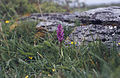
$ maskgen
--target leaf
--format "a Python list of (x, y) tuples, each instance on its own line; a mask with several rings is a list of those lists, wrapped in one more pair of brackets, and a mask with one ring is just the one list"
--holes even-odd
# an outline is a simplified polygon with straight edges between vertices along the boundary
[(44, 44), (48, 46), (48, 47), (52, 47), (51, 46), (50, 42), (46, 41), (44, 41)]
[(12, 60), (13, 59), (9, 59), (6, 63), (7, 66), (9, 66), (9, 65)]
[(23, 60), (19, 58), (18, 59), (19, 63), (22, 63), (26, 65), (30, 65), (28, 63)]
[(5, 77), (5, 78), (9, 78), (6, 72), (4, 73)]
[(1, 57), (3, 61), (7, 61), (9, 58), (8, 54), (6, 53), (1, 53)]
[(43, 46), (41, 45), (38, 45), (34, 46), (34, 48), (43, 48)]
[(28, 52), (26, 52), (19, 50), (20, 53), (24, 55), (29, 55), (33, 56), (35, 54)]
[(63, 58), (63, 51), (61, 47), (61, 55)]
[(104, 63), (107, 64), (107, 62), (105, 61), (97, 55), (91, 52), (89, 52), (90, 54), (98, 59)]

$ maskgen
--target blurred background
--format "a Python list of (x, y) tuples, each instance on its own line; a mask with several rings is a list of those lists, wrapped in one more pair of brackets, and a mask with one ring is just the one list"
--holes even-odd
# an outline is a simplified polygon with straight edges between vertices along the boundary
[(0, 0), (0, 19), (11, 19), (12, 16), (12, 19), (17, 18), (22, 16), (26, 16), (31, 14), (32, 13), (49, 13), (64, 12), (71, 12), (80, 11), (78, 12), (84, 11), (90, 9), (101, 7), (110, 6), (120, 6), (120, 0)]

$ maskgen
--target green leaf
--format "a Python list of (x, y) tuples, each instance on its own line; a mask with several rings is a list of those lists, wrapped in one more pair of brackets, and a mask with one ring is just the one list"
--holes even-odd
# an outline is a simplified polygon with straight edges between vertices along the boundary
[(9, 59), (6, 63), (7, 66), (9, 66), (9, 65), (12, 60), (13, 59)]
[(21, 50), (19, 50), (20, 53), (24, 55), (29, 55), (33, 56), (34, 54), (29, 52), (25, 52)]
[(91, 52), (89, 52), (90, 54), (98, 59), (104, 63), (107, 64), (106, 60), (105, 62), (104, 59), (101, 58), (97, 55)]
[(61, 47), (61, 55), (63, 58), (63, 51)]
[(44, 44), (48, 46), (48, 47), (52, 47), (51, 46), (50, 42), (46, 41), (44, 41)]
[(18, 59), (19, 63), (22, 63), (26, 65), (30, 65), (28, 63), (23, 60), (19, 58)]
[(43, 46), (41, 45), (37, 45), (33, 47), (33, 49), (36, 48), (43, 48)]
[(1, 57), (3, 61), (5, 61), (9, 60), (9, 57), (7, 53), (1, 53)]

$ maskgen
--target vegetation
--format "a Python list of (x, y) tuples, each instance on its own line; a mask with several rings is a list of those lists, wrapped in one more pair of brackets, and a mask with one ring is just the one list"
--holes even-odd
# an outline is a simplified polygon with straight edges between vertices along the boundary
[[(59, 45), (58, 43), (56, 31), (53, 33), (47, 33), (44, 39), (39, 37), (36, 40), (34, 37), (37, 31), (36, 31), (35, 27), (36, 23), (34, 22), (30, 22), (24, 21), (19, 24), (16, 28), (11, 31), (9, 29), (9, 25), (10, 27), (11, 23), (2, 23), (3, 27), (3, 32), (1, 32), (0, 43), (0, 76), (3, 78), (24, 78), (25, 76), (29, 76), (29, 78), (38, 78), (43, 77), (54, 78), (58, 78), (58, 76), (61, 78), (119, 78), (120, 66), (120, 56), (118, 53), (117, 47), (114, 46), (110, 49), (109, 49), (99, 41), (90, 43), (87, 45), (76, 46), (74, 42), (70, 45), (65, 45), (64, 41), (63, 40), (62, 47), (63, 57), (59, 51)], [(37, 41), (36, 45), (35, 46), (34, 41)], [(69, 32), (64, 31), (65, 34)]]
[(29, 0), (9, 0), (11, 1), (7, 0), (1, 0), (0, 7), (1, 9), (0, 14), (1, 16), (0, 16), (2, 20), (2, 16), (5, 16), (5, 18), (9, 19), (15, 17), (19, 16), (18, 15), (32, 12), (37, 12), (37, 9), (34, 8), (33, 4), (31, 4), (27, 1)]
[[(23, 15), (32, 13), (41, 12), (39, 11), (40, 9), (41, 8), (42, 9), (42, 13), (46, 13), (57, 12), (66, 12), (66, 9), (63, 9), (65, 8), (57, 4), (50, 2), (38, 3), (37, 0), (33, 1), (34, 0), (9, 0), (11, 1), (7, 0), (1, 0), (0, 3), (0, 10), (1, 8), (0, 13), (0, 19), (9, 20), (17, 18), (21, 15)], [(39, 5), (40, 7), (39, 9)]]
[[(120, 51), (119, 51), (117, 46), (113, 45), (110, 49), (99, 40), (98, 41), (94, 41), (86, 45), (84, 45), (84, 41), (82, 45), (78, 45), (77, 46), (78, 42), (71, 42), (71, 45), (67, 45), (65, 44), (65, 40), (72, 30), (72, 28), (68, 28), (68, 29), (64, 28), (64, 40), (60, 43), (62, 43), (60, 47), (59, 42), (57, 38), (57, 33), (55, 30), (52, 34), (46, 31), (45, 33), (41, 32), (38, 33), (37, 29), (36, 31), (36, 26), (37, 22), (21, 21), (18, 22), (20, 23), (16, 23), (15, 18), (19, 17), (19, 15), (23, 15), (23, 14), (35, 12), (39, 12), (38, 5), (36, 1), (32, 0), (28, 1), (29, 0), (0, 0), (0, 9), (1, 7), (0, 14), (0, 20), (1, 18), (0, 24), (2, 24), (2, 26), (0, 26), (0, 78), (120, 78), (120, 73), (119, 75), (120, 69)], [(50, 3), (44, 2), (46, 3), (40, 4), (42, 12), (49, 12), (47, 13), (54, 12), (64, 12), (67, 10), (62, 7), (56, 4)], [(80, 21), (76, 21), (76, 25), (79, 25)], [(41, 35), (45, 35), (43, 36), (41, 38)]]
[(50, 2), (52, 3), (48, 2), (45, 2), (41, 4), (41, 8), (43, 12), (49, 13), (54, 12), (66, 12), (68, 10), (64, 9), (62, 8), (64, 7), (61, 7), (57, 4)]

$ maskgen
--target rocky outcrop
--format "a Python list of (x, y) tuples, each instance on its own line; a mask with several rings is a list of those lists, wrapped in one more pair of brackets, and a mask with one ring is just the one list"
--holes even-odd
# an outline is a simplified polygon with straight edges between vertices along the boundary
[(94, 9), (80, 13), (77, 13), (78, 16), (80, 21), (83, 23), (93, 24), (104, 25), (120, 25), (120, 7), (115, 6), (111, 6), (113, 7), (101, 8)]
[(66, 27), (74, 27), (75, 26), (76, 16), (74, 14), (66, 13), (46, 13), (42, 14), (38, 13), (34, 13), (29, 16), (21, 19), (22, 20), (36, 21), (34, 20), (39, 21), (40, 21), (37, 25), (36, 27), (38, 28), (41, 27), (45, 27), (49, 30), (47, 31), (53, 31), (57, 29), (58, 24), (61, 24)]
[(78, 42), (80, 45), (84, 40), (84, 43), (88, 43), (89, 42), (101, 40), (102, 42), (109, 46), (112, 46), (114, 42), (115, 42), (119, 43), (120, 39), (120, 27), (118, 26), (114, 26), (114, 27), (110, 25), (109, 26), (97, 25), (89, 24), (91, 25), (80, 26), (75, 28), (75, 30), (71, 33), (66, 41), (68, 43), (70, 43), (72, 41)]
[(72, 32), (67, 40), (67, 42), (72, 41), (79, 42), (80, 45), (83, 41), (86, 43), (93, 41), (101, 40), (104, 43), (109, 46), (113, 45), (113, 42), (116, 42), (117, 46), (120, 40), (120, 7), (114, 6), (113, 7), (101, 8), (99, 8), (87, 11), (81, 13), (77, 13), (78, 17), (77, 15), (79, 21), (84, 24), (85, 24), (87, 25), (83, 25), (76, 27), (74, 31)]
[[(76, 28), (74, 30), (69, 36), (66, 41), (68, 43), (72, 41), (78, 42), (80, 44), (84, 41), (86, 43), (96, 40), (100, 40), (104, 43), (108, 45), (112, 45), (113, 41), (117, 41), (115, 42), (119, 43), (120, 37), (120, 7), (116, 6), (112, 6), (112, 7), (99, 8), (83, 12), (79, 13), (80, 12), (70, 13), (52, 13), (48, 14), (48, 13), (43, 14), (35, 13), (28, 17), (26, 17), (30, 19), (28, 20), (35, 20), (40, 21), (36, 27), (38, 28), (41, 27), (45, 27), (49, 30), (47, 31), (52, 31), (56, 30), (58, 24), (60, 23), (64, 26), (68, 27), (72, 27)], [(75, 23), (76, 21), (80, 22), (79, 26), (75, 27), (76, 24)], [(27, 18), (22, 18), (22, 20), (26, 19)]]

